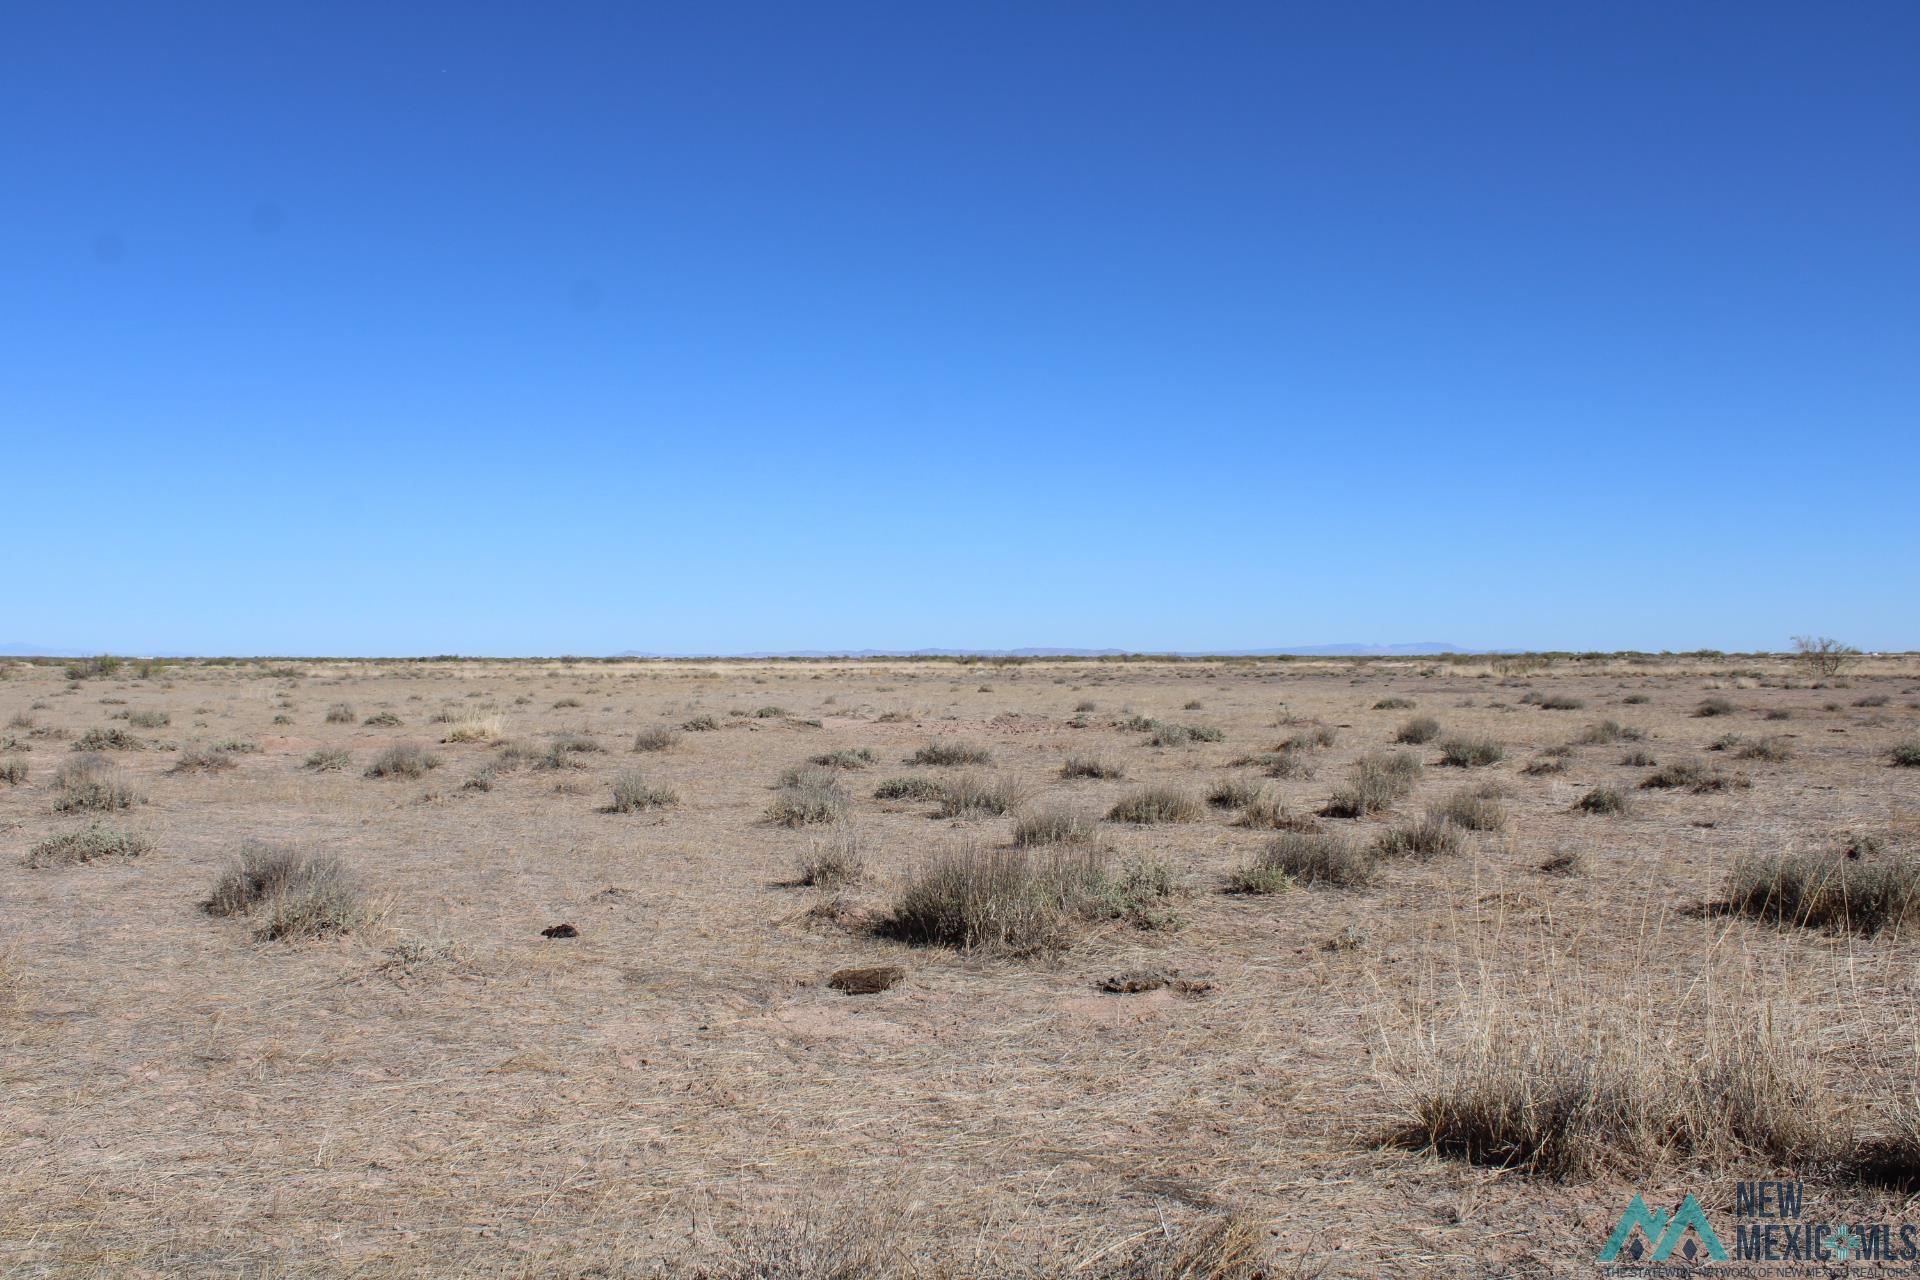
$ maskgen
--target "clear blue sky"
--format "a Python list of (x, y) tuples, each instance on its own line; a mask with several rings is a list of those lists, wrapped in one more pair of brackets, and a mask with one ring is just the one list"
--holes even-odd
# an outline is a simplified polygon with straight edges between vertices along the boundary
[(1774, 647), (1813, 629), (1868, 647), (1920, 647), (1920, 520), (1920, 3), (1533, 3), (1508, 4), (15, 4), (0, 31), (0, 458), (7, 514), (0, 641), (115, 650), (268, 653), (524, 653), (1045, 644), (1194, 649), (1360, 640), (1545, 647)]

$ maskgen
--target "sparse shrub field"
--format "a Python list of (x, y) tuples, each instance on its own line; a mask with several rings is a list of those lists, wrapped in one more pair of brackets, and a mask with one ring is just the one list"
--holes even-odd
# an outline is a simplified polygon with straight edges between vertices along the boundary
[(1798, 1179), (1820, 1221), (1900, 1221), (1920, 1167), (1920, 660), (1860, 654), (1836, 677), (1783, 655), (1063, 662), (167, 661), (10, 662), (0, 691), (0, 1118), (0, 1272), (28, 1275), (572, 1276), (848, 1280), (1545, 1274), (1596, 1254), (1629, 1186), (1660, 1205), (1752, 1178)]

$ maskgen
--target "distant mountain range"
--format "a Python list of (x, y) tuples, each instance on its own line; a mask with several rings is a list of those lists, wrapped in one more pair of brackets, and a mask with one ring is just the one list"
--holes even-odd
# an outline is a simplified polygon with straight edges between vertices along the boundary
[(1115, 657), (1133, 654), (1180, 657), (1336, 656), (1409, 656), (1477, 652), (1449, 642), (1417, 642), (1385, 645), (1352, 643), (1268, 648), (1188, 650), (1138, 650), (1110, 648), (1031, 647), (1007, 649), (972, 649), (950, 648), (757, 651), (728, 654), (672, 653), (630, 650), (611, 655), (618, 658), (686, 658), (719, 657), (750, 659), (794, 658), (803, 659), (842, 658), (857, 659), (899, 657), (1045, 658), (1050, 657)]

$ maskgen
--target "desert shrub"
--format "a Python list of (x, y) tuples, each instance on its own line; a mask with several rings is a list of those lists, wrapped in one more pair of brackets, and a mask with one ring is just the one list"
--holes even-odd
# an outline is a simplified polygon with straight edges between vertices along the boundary
[(1869, 935), (1904, 926), (1920, 914), (1920, 864), (1903, 857), (1872, 859), (1850, 857), (1843, 853), (1753, 855), (1740, 859), (1729, 874), (1726, 892), (1727, 909), (1742, 915), (1798, 926), (1850, 931)]
[(1243, 808), (1262, 795), (1263, 787), (1257, 780), (1242, 778), (1226, 778), (1216, 783), (1209, 790), (1206, 797), (1208, 804), (1216, 808), (1231, 809)]
[(364, 776), (371, 778), (419, 778), (442, 763), (441, 759), (416, 744), (402, 743), (385, 748), (364, 771)]
[(1875, 694), (1861, 697), (1854, 700), (1851, 705), (1856, 708), (1877, 708), (1886, 706), (1890, 700), (1889, 696), (1882, 694)]
[(142, 800), (125, 774), (97, 755), (86, 754), (73, 757), (63, 763), (56, 773), (54, 807), (58, 811), (94, 810), (107, 811), (129, 808)]
[(1734, 713), (1737, 708), (1727, 699), (1718, 696), (1705, 699), (1696, 705), (1693, 713), (1695, 717), (1706, 718), (1730, 715)]
[(866, 876), (866, 865), (858, 835), (853, 826), (843, 823), (835, 827), (825, 838), (812, 840), (807, 855), (802, 859), (796, 879), (800, 885), (824, 888), (839, 888), (859, 883)]
[(1524, 774), (1531, 776), (1557, 775), (1566, 772), (1567, 766), (1564, 760), (1550, 755), (1530, 762), (1521, 769)]
[(376, 727), (399, 727), (404, 723), (397, 714), (386, 711), (382, 711), (366, 717), (362, 722), (363, 726)]
[(73, 745), (73, 750), (90, 752), (107, 751), (145, 751), (147, 743), (120, 728), (97, 728), (88, 729)]
[(1475, 1163), (1553, 1178), (1590, 1178), (1607, 1173), (1629, 1176), (1645, 1172), (1671, 1155), (1720, 1166), (1759, 1160), (1790, 1168), (1818, 1156), (1825, 1145), (1818, 1125), (1833, 1112), (1810, 1065), (1765, 1024), (1746, 1022), (1683, 1053), (1650, 1054), (1637, 1037), (1565, 1021), (1543, 1026), (1502, 1025), (1473, 1036), (1461, 1049), (1420, 1064), (1406, 1094), (1407, 1118), (1391, 1135), (1391, 1142)]
[(1623, 704), (1630, 705), (1642, 705), (1650, 703), (1651, 699), (1649, 695), (1636, 693), (1628, 695), (1622, 698)]
[(678, 796), (672, 789), (649, 783), (638, 771), (626, 770), (617, 775), (612, 787), (612, 798), (609, 811), (615, 813), (630, 813), (671, 806), (677, 803)]
[(1067, 779), (1080, 778), (1115, 779), (1124, 777), (1124, 769), (1119, 764), (1097, 756), (1076, 754), (1069, 756), (1061, 767), (1060, 776)]
[(1373, 710), (1400, 710), (1413, 709), (1417, 705), (1414, 700), (1397, 696), (1382, 699), (1373, 704)]
[[(1377, 857), (1372, 850), (1344, 836), (1301, 832), (1283, 832), (1268, 843), (1251, 864), (1235, 874), (1235, 884), (1253, 884), (1283, 876), (1289, 884), (1361, 887), (1372, 881)], [(1261, 890), (1242, 888), (1242, 892)]]
[(1694, 761), (1676, 761), (1660, 768), (1640, 782), (1641, 789), (1684, 789), (1697, 793), (1707, 793), (1748, 786), (1750, 782), (1743, 778), (1723, 774)]
[(1478, 788), (1456, 792), (1429, 809), (1429, 817), (1441, 817), (1463, 829), (1474, 831), (1498, 831), (1505, 827), (1507, 817), (1498, 793)]
[(317, 771), (342, 771), (351, 761), (351, 754), (347, 750), (332, 748), (316, 749), (305, 758), (304, 767)]
[(96, 822), (82, 829), (51, 837), (34, 845), (24, 860), (24, 865), (30, 868), (47, 868), (67, 866), (108, 858), (128, 859), (142, 855), (152, 848), (152, 841), (144, 835), (106, 827)]
[(1376, 753), (1360, 757), (1350, 766), (1347, 783), (1335, 791), (1322, 811), (1322, 817), (1357, 818), (1384, 812), (1411, 792), (1420, 770), (1419, 762), (1408, 752)]
[(169, 726), (171, 720), (170, 714), (160, 710), (144, 709), (129, 712), (127, 717), (130, 724), (136, 728), (153, 729)]
[(1298, 752), (1311, 751), (1329, 748), (1335, 744), (1338, 736), (1336, 730), (1327, 726), (1322, 725), (1309, 728), (1290, 736), (1280, 745), (1279, 751)]
[(1627, 767), (1655, 767), (1659, 764), (1657, 758), (1650, 752), (1643, 750), (1636, 750), (1627, 753), (1620, 758), (1619, 765)]
[(859, 747), (815, 754), (810, 761), (815, 766), (838, 769), (860, 769), (877, 762), (877, 757), (871, 749), (864, 747)]
[(874, 791), (875, 798), (886, 800), (933, 800), (941, 797), (943, 785), (939, 779), (926, 775), (900, 775), (883, 780)]
[(1293, 887), (1293, 880), (1278, 865), (1262, 858), (1257, 857), (1227, 873), (1223, 891), (1233, 894), (1261, 896), (1285, 893)]
[(1137, 789), (1121, 799), (1109, 810), (1107, 817), (1109, 821), (1145, 824), (1187, 822), (1196, 820), (1204, 814), (1200, 802), (1186, 790), (1170, 785), (1154, 785)]
[(1141, 930), (1158, 930), (1176, 928), (1182, 922), (1172, 903), (1182, 894), (1178, 876), (1171, 864), (1156, 859), (1135, 858), (1127, 860), (1117, 875), (1107, 872), (1101, 863), (1099, 873), (1081, 880), (1079, 900), (1070, 904), (1079, 916), (1098, 920), (1123, 920)]
[(1147, 745), (1158, 747), (1170, 747), (1186, 745), (1195, 742), (1218, 742), (1224, 740), (1224, 734), (1221, 730), (1208, 726), (1183, 725), (1156, 721), (1151, 723)]
[(491, 743), (499, 740), (503, 731), (503, 721), (501, 715), (476, 712), (463, 712), (447, 722), (450, 726), (443, 735), (443, 741), (449, 743), (464, 743), (468, 742)]
[(1311, 778), (1315, 771), (1301, 752), (1281, 750), (1239, 757), (1230, 762), (1234, 767), (1259, 767), (1269, 777), (1286, 779)]
[(492, 790), (500, 772), (495, 765), (490, 764), (479, 767), (461, 783), (461, 790), (467, 792), (486, 793)]
[(1441, 744), (1443, 765), (1454, 767), (1483, 767), (1497, 763), (1506, 757), (1504, 744), (1491, 738), (1462, 736), (1448, 739)]
[(848, 798), (834, 773), (826, 769), (813, 768), (795, 772), (781, 785), (767, 811), (767, 818), (779, 826), (795, 827), (844, 820), (848, 808)]
[(1555, 694), (1541, 697), (1536, 700), (1536, 705), (1545, 710), (1582, 710), (1586, 705), (1585, 700), (1569, 695)]
[(1720, 752), (1728, 751), (1740, 745), (1743, 741), (1743, 735), (1730, 732), (1719, 736), (1709, 743), (1707, 748), (1709, 751)]
[(1743, 745), (1736, 754), (1740, 759), (1757, 760), (1772, 763), (1781, 763), (1792, 759), (1792, 747), (1789, 739), (1783, 736), (1771, 735)]
[(1097, 710), (1097, 704), (1090, 700), (1083, 700), (1076, 703), (1073, 709), (1075, 713), (1082, 714), (1093, 712)]
[(1320, 824), (1313, 816), (1296, 812), (1277, 796), (1264, 789), (1244, 807), (1235, 824), (1250, 829), (1284, 830), (1313, 832), (1320, 830)]
[(1376, 839), (1375, 852), (1382, 858), (1406, 858), (1426, 859), (1458, 853), (1463, 845), (1462, 829), (1447, 819), (1444, 813), (1430, 808), (1426, 816), (1416, 821), (1401, 824), (1385, 831)]
[(565, 696), (552, 703), (552, 709), (557, 710), (583, 708), (583, 703), (579, 698), (571, 696)]
[(235, 753), (212, 746), (189, 745), (180, 751), (168, 772), (173, 774), (219, 772), (236, 766)]
[(1630, 810), (1629, 796), (1617, 787), (1602, 785), (1593, 788), (1583, 794), (1573, 807), (1578, 811), (1596, 815), (1622, 815)]
[(631, 747), (632, 752), (647, 753), (666, 751), (674, 747), (679, 742), (679, 735), (674, 730), (664, 727), (654, 727), (641, 730), (635, 734)]
[(241, 848), (232, 865), (221, 875), (203, 909), (219, 917), (243, 915), (254, 918), (254, 936), (263, 940), (316, 937), (349, 932), (367, 919), (358, 882), (333, 855), (315, 855), (251, 842)]
[(903, 942), (967, 950), (990, 949), (1025, 955), (1056, 949), (1065, 943), (1067, 927), (1074, 912), (1105, 880), (1104, 860), (1090, 851), (1037, 851), (1021, 848), (982, 848), (970, 845), (938, 853), (908, 881), (894, 903), (883, 930)]
[(1093, 838), (1096, 830), (1095, 819), (1080, 810), (1066, 807), (1051, 807), (1021, 816), (1014, 826), (1013, 843), (1020, 847), (1036, 847), (1045, 845), (1085, 843)]
[(93, 678), (110, 678), (118, 672), (122, 664), (121, 659), (110, 655), (101, 655), (95, 657), (67, 663), (64, 668), (65, 674), (69, 680), (77, 681)]
[(714, 715), (706, 714), (694, 717), (684, 722), (681, 727), (685, 732), (698, 732), (715, 731), (721, 728), (720, 722)]
[(1419, 745), (1432, 741), (1438, 737), (1441, 732), (1441, 725), (1436, 718), (1429, 716), (1419, 716), (1408, 720), (1397, 729), (1394, 740), (1398, 743)]
[(1768, 721), (1784, 721), (1793, 718), (1790, 709), (1780, 708), (1771, 708), (1764, 713), (1763, 718)]
[(756, 709), (753, 713), (754, 717), (764, 719), (776, 719), (789, 717), (791, 713), (786, 709), (776, 705), (767, 705)]
[(1920, 738), (1904, 740), (1896, 745), (1890, 751), (1890, 762), (1897, 767), (1920, 767)]
[(353, 707), (347, 703), (342, 702), (333, 704), (326, 710), (324, 718), (327, 723), (353, 723), (356, 714)]
[(951, 739), (938, 739), (928, 743), (909, 757), (906, 763), (927, 766), (947, 766), (980, 765), (990, 763), (992, 758), (991, 752), (985, 748)]
[(1641, 741), (1645, 736), (1645, 731), (1635, 727), (1622, 726), (1614, 720), (1608, 719), (1589, 726), (1582, 732), (1579, 741), (1586, 744), (1611, 744), (1623, 741)]
[(1003, 815), (1018, 807), (1026, 798), (1026, 790), (1018, 780), (1004, 776), (995, 777), (968, 771), (944, 782), (938, 800), (937, 816), (946, 818), (996, 816)]
[(29, 762), (22, 756), (0, 757), (0, 784), (17, 785), (24, 783), (29, 775)]

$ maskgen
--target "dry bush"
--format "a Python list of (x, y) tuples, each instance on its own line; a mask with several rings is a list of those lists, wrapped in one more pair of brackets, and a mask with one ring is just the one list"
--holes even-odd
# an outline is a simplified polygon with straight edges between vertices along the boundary
[(1116, 779), (1124, 777), (1124, 768), (1118, 764), (1097, 756), (1075, 754), (1069, 756), (1061, 767), (1060, 776), (1067, 779), (1079, 778)]
[(451, 720), (442, 740), (447, 743), (464, 743), (468, 742), (491, 743), (499, 740), (503, 732), (503, 720), (500, 715), (475, 712), (466, 712)]
[(1579, 740), (1582, 744), (1599, 745), (1611, 744), (1623, 741), (1639, 741), (1644, 739), (1645, 731), (1637, 728), (1624, 726), (1613, 720), (1609, 719), (1588, 726), (1582, 733)]
[(780, 826), (795, 827), (842, 820), (846, 816), (849, 800), (833, 771), (817, 768), (789, 771), (767, 811), (768, 820)]
[(87, 730), (73, 745), (73, 750), (87, 752), (110, 751), (141, 751), (146, 749), (147, 743), (122, 729), (97, 727)]
[(1771, 763), (1781, 763), (1790, 760), (1793, 754), (1790, 740), (1783, 736), (1773, 735), (1760, 738), (1756, 741), (1742, 745), (1736, 752), (1738, 759), (1755, 760)]
[(992, 753), (986, 748), (950, 739), (936, 739), (916, 751), (905, 763), (929, 766), (948, 766), (979, 765), (991, 763)]
[(934, 800), (941, 797), (944, 784), (938, 779), (928, 775), (913, 774), (891, 777), (881, 782), (875, 789), (874, 798), (886, 800)]
[(1234, 825), (1252, 829), (1283, 830), (1315, 832), (1322, 828), (1315, 817), (1295, 811), (1276, 794), (1264, 788), (1245, 806)]
[(1224, 731), (1208, 726), (1183, 725), (1149, 720), (1145, 726), (1149, 734), (1147, 745), (1158, 747), (1171, 747), (1187, 745), (1194, 742), (1219, 742), (1224, 740)]
[(351, 724), (356, 717), (355, 709), (349, 704), (343, 702), (333, 704), (326, 710), (324, 718), (327, 723)]
[(1734, 913), (1791, 925), (1849, 931), (1869, 935), (1905, 926), (1920, 915), (1920, 864), (1905, 856), (1859, 857), (1855, 851), (1825, 853), (1752, 855), (1739, 860), (1729, 873), (1725, 907)]
[(1332, 727), (1318, 725), (1291, 736), (1281, 743), (1278, 749), (1283, 752), (1302, 752), (1318, 750), (1332, 747), (1337, 740), (1337, 732)]
[(1504, 829), (1508, 817), (1501, 802), (1502, 794), (1496, 783), (1484, 786), (1458, 791), (1437, 804), (1429, 807), (1429, 817), (1441, 817), (1466, 830), (1475, 831), (1498, 831)]
[(866, 864), (857, 832), (850, 824), (840, 823), (824, 838), (811, 840), (807, 855), (802, 860), (797, 878), (798, 883), (805, 886), (828, 888), (840, 888), (859, 883), (866, 876)]
[(1419, 745), (1435, 740), (1441, 734), (1441, 724), (1436, 718), (1429, 716), (1413, 717), (1402, 724), (1396, 732), (1394, 740), (1397, 743)]
[(1618, 762), (1622, 767), (1657, 767), (1658, 759), (1650, 752), (1643, 750), (1637, 750), (1624, 754)]
[(1201, 803), (1190, 793), (1176, 786), (1162, 784), (1144, 787), (1130, 793), (1115, 804), (1106, 815), (1109, 821), (1145, 824), (1190, 822), (1197, 820), (1205, 814)]
[(942, 784), (935, 816), (946, 818), (968, 818), (1004, 815), (1019, 807), (1028, 796), (1027, 788), (1018, 780), (1010, 776), (992, 776), (970, 772), (955, 777)]
[(1905, 740), (1895, 745), (1890, 752), (1890, 762), (1897, 767), (1920, 767), (1920, 738)]
[(849, 770), (862, 769), (877, 762), (877, 756), (870, 748), (858, 747), (820, 753), (810, 758), (810, 763), (819, 767)]
[(1414, 700), (1396, 696), (1382, 699), (1373, 704), (1373, 710), (1407, 710), (1414, 709), (1417, 705)]
[(1376, 854), (1382, 858), (1411, 858), (1423, 860), (1458, 853), (1464, 844), (1462, 829), (1450, 821), (1443, 812), (1430, 809), (1425, 817), (1392, 828), (1380, 834), (1375, 843)]
[(0, 783), (11, 785), (20, 785), (28, 779), (30, 771), (29, 761), (23, 756), (11, 756), (0, 759)]
[(617, 775), (612, 787), (612, 799), (607, 811), (614, 813), (628, 813), (672, 806), (678, 802), (678, 795), (670, 788), (649, 783), (638, 771), (626, 770)]
[(1245, 778), (1228, 778), (1220, 781), (1208, 790), (1206, 800), (1211, 807), (1226, 809), (1241, 809), (1252, 803), (1262, 794), (1264, 787), (1259, 781)]
[(221, 772), (235, 767), (237, 763), (234, 752), (213, 747), (190, 745), (180, 751), (168, 772), (172, 774)]
[(1600, 785), (1594, 787), (1580, 797), (1574, 806), (1577, 811), (1590, 814), (1612, 816), (1628, 813), (1631, 807), (1628, 795), (1614, 786)]
[(1342, 835), (1286, 832), (1273, 838), (1253, 861), (1231, 875), (1229, 889), (1240, 892), (1272, 892), (1259, 886), (1281, 882), (1305, 885), (1328, 885), (1341, 888), (1360, 887), (1372, 882), (1377, 858), (1372, 850)]
[(364, 776), (370, 778), (420, 778), (441, 765), (441, 759), (416, 744), (402, 743), (385, 748), (364, 771)]
[(166, 727), (171, 723), (170, 714), (162, 710), (144, 709), (130, 712), (127, 717), (130, 724), (136, 728), (151, 729)]
[(404, 723), (398, 715), (389, 711), (382, 711), (366, 717), (362, 722), (363, 726), (370, 727), (400, 727)]
[(304, 759), (304, 767), (318, 772), (337, 771), (345, 769), (351, 762), (351, 753), (345, 749), (331, 748), (322, 748), (312, 752)]
[(1699, 718), (1707, 718), (1731, 715), (1736, 711), (1735, 705), (1727, 699), (1715, 696), (1703, 700), (1694, 708), (1693, 715)]
[(660, 752), (672, 749), (680, 740), (679, 732), (663, 726), (644, 729), (637, 732), (631, 745), (631, 751), (638, 753), (649, 753)]
[(1462, 1043), (1443, 1049), (1428, 1045), (1399, 1059), (1404, 1119), (1386, 1136), (1389, 1143), (1548, 1178), (1639, 1177), (1673, 1160), (1725, 1170), (1758, 1164), (1790, 1169), (1809, 1165), (1823, 1155), (1838, 1112), (1809, 1062), (1761, 1016), (1738, 1004), (1698, 1035), (1649, 1043), (1640, 1028), (1579, 1017), (1571, 1011), (1529, 1018), (1507, 1013), (1486, 1014)]
[(97, 755), (87, 754), (70, 758), (56, 771), (54, 808), (58, 811), (110, 811), (129, 808), (143, 800), (125, 774)]
[(1037, 853), (1023, 848), (984, 848), (968, 845), (938, 853), (903, 887), (884, 926), (884, 932), (903, 942), (967, 950), (988, 949), (1017, 954), (1031, 954), (1063, 947), (1071, 915), (1105, 880), (1104, 858), (1090, 851)]
[(1640, 789), (1659, 790), (1685, 789), (1695, 793), (1708, 793), (1749, 786), (1751, 782), (1742, 777), (1727, 775), (1694, 761), (1676, 761), (1662, 767), (1641, 781)]
[(244, 915), (254, 919), (254, 937), (264, 940), (327, 936), (351, 931), (369, 920), (358, 883), (336, 856), (312, 854), (251, 842), (241, 848), (232, 865), (220, 876), (203, 910), (218, 917)]
[(720, 721), (714, 716), (710, 714), (705, 714), (688, 719), (680, 727), (687, 732), (701, 732), (716, 731), (721, 728)]
[(1449, 739), (1441, 744), (1443, 765), (1454, 767), (1483, 767), (1497, 763), (1506, 757), (1505, 745), (1498, 741), (1485, 737), (1468, 737), (1462, 736)]
[(1350, 766), (1347, 783), (1335, 791), (1321, 812), (1325, 817), (1358, 818), (1384, 812), (1411, 793), (1420, 771), (1420, 763), (1409, 752), (1372, 753), (1359, 758)]
[(109, 828), (95, 822), (80, 830), (69, 832), (40, 841), (28, 853), (23, 864), (30, 868), (49, 868), (70, 866), (102, 859), (130, 859), (148, 853), (153, 848), (151, 838), (137, 833)]
[(1013, 843), (1019, 847), (1036, 847), (1045, 845), (1085, 843), (1093, 839), (1097, 829), (1096, 819), (1080, 810), (1066, 807), (1051, 807), (1021, 816), (1014, 826)]

